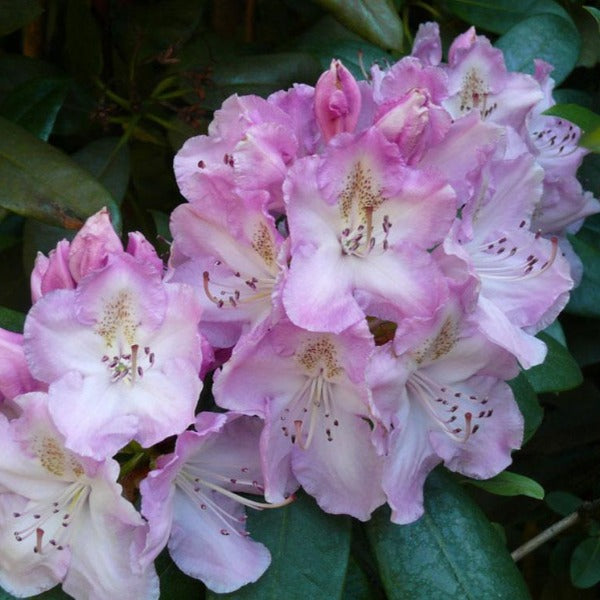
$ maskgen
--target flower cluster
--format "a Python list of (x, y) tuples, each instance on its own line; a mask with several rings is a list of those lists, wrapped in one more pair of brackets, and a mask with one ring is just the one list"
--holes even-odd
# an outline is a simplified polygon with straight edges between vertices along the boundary
[[(523, 440), (523, 420), (506, 380), (544, 360), (546, 347), (534, 334), (551, 323), (563, 308), (581, 268), (565, 237), (600, 207), (574, 177), (583, 155), (575, 125), (542, 113), (552, 102), (551, 66), (538, 62), (534, 76), (507, 72), (501, 52), (471, 29), (454, 41), (444, 64), (437, 25), (420, 27), (411, 55), (386, 68), (376, 67), (360, 82), (336, 59), (313, 87), (301, 84), (268, 97), (233, 96), (217, 111), (207, 134), (190, 139), (175, 157), (175, 175), (186, 202), (171, 215), (173, 242), (167, 269), (141, 233), (131, 233), (124, 248), (104, 210), (90, 218), (72, 242), (61, 241), (48, 257), (39, 254), (31, 279), (33, 303), (22, 334), (0, 331), (0, 586), (16, 596), (34, 595), (57, 584), (76, 598), (158, 598), (154, 559), (167, 546), (176, 565), (217, 592), (231, 591), (261, 576), (271, 560), (267, 548), (247, 537), (243, 505), (259, 509), (287, 504), (300, 486), (326, 511), (368, 520), (377, 507), (388, 502), (394, 523), (408, 523), (422, 516), (424, 478), (438, 464), (473, 478), (490, 478), (504, 469)], [(204, 374), (213, 371), (213, 400), (224, 412), (196, 411)], [(122, 487), (128, 467), (141, 457), (147, 464), (130, 490)], [(267, 504), (247, 498), (264, 494)]]

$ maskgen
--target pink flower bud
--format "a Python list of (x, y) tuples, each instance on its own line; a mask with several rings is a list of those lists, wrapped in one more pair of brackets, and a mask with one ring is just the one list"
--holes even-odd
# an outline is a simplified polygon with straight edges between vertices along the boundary
[(328, 141), (337, 134), (343, 132), (353, 132), (356, 126), (361, 106), (361, 94), (357, 83), (352, 74), (344, 67), (340, 61), (334, 59), (329, 70), (322, 74), (316, 85), (315, 92), (315, 110), (316, 118), (324, 138)]

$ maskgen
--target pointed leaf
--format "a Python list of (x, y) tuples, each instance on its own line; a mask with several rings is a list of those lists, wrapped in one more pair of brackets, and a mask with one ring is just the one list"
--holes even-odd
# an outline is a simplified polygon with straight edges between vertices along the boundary
[(22, 333), (25, 320), (25, 315), (21, 313), (5, 307), (0, 307), (0, 327), (18, 333)]
[(386, 0), (316, 0), (319, 4), (332, 13), (340, 22), (366, 39), (379, 46), (387, 49), (398, 50), (402, 49), (402, 23), (392, 1)]
[(582, 499), (569, 492), (561, 491), (555, 491), (547, 494), (545, 498), (546, 504), (555, 512), (564, 517), (578, 510), (583, 503)]
[(600, 33), (600, 9), (590, 6), (583, 6), (584, 9), (590, 13), (595, 20), (598, 26)]
[(28, 81), (14, 89), (5, 97), (0, 105), (0, 114), (15, 123), (20, 125), (43, 141), (47, 141), (53, 129), (58, 114), (64, 102), (70, 87), (69, 80), (62, 78), (37, 78)]
[(0, 180), (3, 184), (0, 188), (0, 206), (22, 215), (32, 217), (50, 224), (71, 229), (79, 228), (87, 217), (106, 206), (110, 209), (115, 228), (120, 227), (120, 216), (116, 205), (108, 191), (70, 158), (52, 146), (39, 140), (22, 128), (0, 117)]
[(389, 600), (446, 600), (451, 597), (472, 600), (491, 598), (498, 600), (526, 600), (529, 596), (525, 583), (498, 534), (480, 509), (457, 483), (445, 472), (436, 469), (429, 477), (425, 487), (425, 515), (413, 524), (400, 526), (389, 522), (389, 509), (379, 509), (367, 526), (369, 537), (378, 561), (382, 581)]
[(579, 366), (568, 350), (559, 342), (545, 333), (541, 332), (537, 336), (548, 346), (548, 353), (543, 364), (524, 371), (525, 375), (532, 387), (537, 393), (562, 391), (574, 388), (582, 383), (583, 377)]
[(250, 513), (248, 523), (253, 539), (263, 542), (271, 551), (272, 562), (266, 573), (255, 584), (250, 584), (233, 593), (221, 595), (208, 591), (206, 599), (213, 600), (231, 598), (238, 600), (307, 600), (328, 600), (342, 597), (350, 548), (350, 521), (348, 517), (330, 515), (323, 512), (309, 496), (301, 494), (293, 503), (283, 508)]
[(465, 481), (490, 493), (506, 496), (510, 496), (523, 495), (540, 500), (544, 499), (545, 492), (541, 485), (532, 479), (522, 475), (508, 471), (504, 471), (492, 478), (487, 480), (480, 480), (466, 479)]

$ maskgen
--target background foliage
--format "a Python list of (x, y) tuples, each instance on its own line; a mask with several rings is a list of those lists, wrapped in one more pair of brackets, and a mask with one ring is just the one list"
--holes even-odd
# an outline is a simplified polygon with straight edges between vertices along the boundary
[[(586, 132), (581, 142), (597, 152), (600, 146), (600, 10), (573, 0), (479, 0), (316, 0), (307, 3), (288, 0), (1, 0), (0, 5), (0, 277), (0, 325), (18, 331), (29, 306), (28, 276), (37, 250), (46, 252), (64, 237), (71, 237), (87, 216), (108, 205), (117, 228), (142, 231), (164, 253), (168, 248), (168, 214), (181, 200), (172, 173), (172, 157), (187, 137), (205, 132), (214, 109), (231, 93), (264, 95), (297, 82), (313, 83), (334, 57), (342, 59), (358, 78), (373, 62), (390, 63), (409, 52), (419, 22), (438, 20), (445, 44), (472, 24), (504, 51), (509, 69), (532, 72), (534, 57), (554, 63), (559, 114), (578, 123)], [(597, 598), (600, 591), (600, 512), (594, 502), (600, 495), (600, 216), (594, 216), (571, 241), (586, 266), (582, 282), (559, 321), (539, 335), (550, 347), (547, 362), (510, 382), (526, 419), (526, 443), (509, 472), (476, 485), (438, 469), (430, 476), (426, 490), (427, 516), (410, 526), (393, 526), (384, 508), (367, 524), (324, 514), (307, 495), (284, 509), (250, 515), (249, 527), (255, 538), (269, 545), (274, 564), (260, 581), (228, 596), (242, 599), (309, 598), (388, 599), (487, 598)], [(201, 584), (181, 574), (166, 555), (158, 559), (162, 598), (218, 598)], [(585, 501), (584, 519), (525, 558), (516, 567), (508, 552), (565, 515), (579, 509)], [(600, 198), (600, 155), (589, 154), (579, 172), (582, 184)], [(53, 589), (39, 598), (64, 598), (63, 593)]]

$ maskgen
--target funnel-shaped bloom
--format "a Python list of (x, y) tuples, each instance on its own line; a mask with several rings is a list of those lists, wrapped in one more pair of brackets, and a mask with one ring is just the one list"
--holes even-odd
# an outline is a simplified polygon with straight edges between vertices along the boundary
[(9, 422), (0, 414), (0, 585), (11, 594), (21, 597), (40, 593), (62, 582), (64, 591), (74, 597), (98, 600), (114, 597), (138, 598), (145, 600), (155, 599), (159, 597), (158, 580), (151, 565), (137, 574), (130, 567), (130, 551), (134, 538), (145, 526), (141, 517), (130, 503), (121, 496), (121, 488), (116, 482), (119, 471), (118, 463), (111, 460), (99, 462), (78, 456), (65, 448), (63, 436), (53, 427), (47, 407), (45, 394), (34, 392), (18, 398), (23, 412), (19, 418)]

